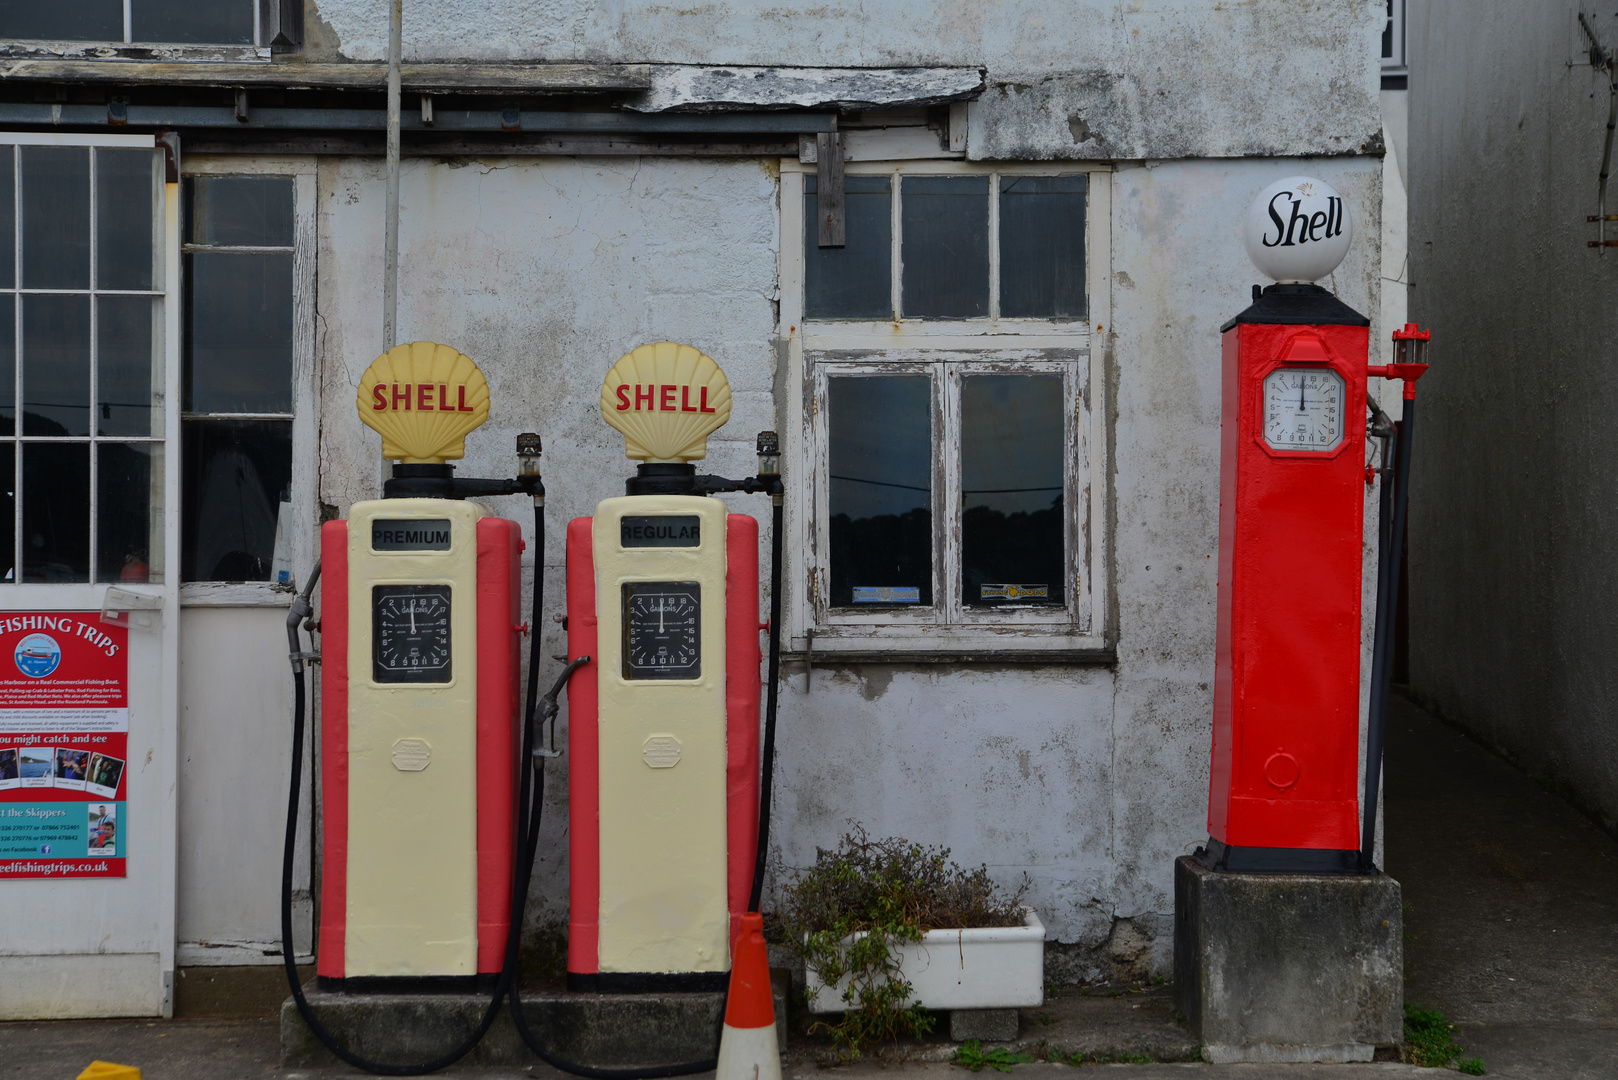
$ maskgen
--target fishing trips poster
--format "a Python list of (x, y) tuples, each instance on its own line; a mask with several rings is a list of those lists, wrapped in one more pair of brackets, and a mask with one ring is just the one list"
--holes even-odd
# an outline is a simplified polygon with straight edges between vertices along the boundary
[(97, 612), (31, 612), (0, 612), (0, 878), (126, 877), (128, 695), (127, 628), (102, 623)]

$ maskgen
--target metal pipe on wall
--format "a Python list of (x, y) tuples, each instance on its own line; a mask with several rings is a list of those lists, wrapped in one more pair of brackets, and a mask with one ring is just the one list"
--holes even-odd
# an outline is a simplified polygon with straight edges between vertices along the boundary
[(384, 302), (383, 321), (384, 351), (392, 349), (397, 341), (398, 235), (400, 188), (401, 65), (402, 39), (402, 0), (390, 0), (390, 17), (387, 83), (387, 125), (386, 129), (387, 189), (384, 266)]

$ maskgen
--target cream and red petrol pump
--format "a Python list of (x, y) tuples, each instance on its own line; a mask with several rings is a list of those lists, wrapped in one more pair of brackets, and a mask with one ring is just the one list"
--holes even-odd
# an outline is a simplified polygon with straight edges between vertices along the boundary
[[(544, 498), (538, 434), (518, 436), (518, 475), (512, 479), (459, 478), (448, 461), (463, 457), (465, 436), (489, 416), (489, 389), (475, 362), (451, 346), (418, 341), (378, 356), (359, 383), (356, 406), (394, 464), (381, 500), (361, 502), (321, 530), (321, 559), (287, 617), (295, 682), (292, 769), (282, 881), (283, 950), (292, 997), (309, 1029), (341, 1060), (376, 1073), (415, 1076), (462, 1058), (485, 1034), (504, 1000), (522, 1039), (546, 1062), (579, 1075), (632, 1080), (711, 1070), (715, 1060), (642, 1068), (599, 1068), (568, 1061), (547, 1048), (527, 1025), (515, 981), (520, 949), (511, 914), (523, 910), (538, 837), (546, 760), (554, 756), (556, 699), (569, 686), (570, 890), (569, 982), (573, 987), (606, 991), (724, 988), (739, 918), (758, 907), (766, 842), (778, 670), (782, 492), (774, 432), (758, 435), (759, 474), (740, 481), (696, 474), (691, 463), (730, 414), (729, 384), (716, 362), (693, 347), (666, 342), (639, 347), (614, 364), (601, 393), (605, 419), (624, 433), (627, 453), (642, 462), (625, 498), (607, 499), (568, 530), (568, 664), (549, 692), (540, 697), (536, 631), (531, 637), (527, 701), (519, 710), (520, 641), (543, 611)], [(305, 665), (322, 662), (320, 735), (323, 804), (317, 975), (324, 992), (493, 990), (480, 1024), (461, 1044), (429, 1061), (397, 1065), (358, 1055), (324, 1025), (300, 984), (292, 950), (291, 895), (306, 706)], [(771, 622), (759, 623), (758, 527), (708, 496), (723, 491), (772, 495)], [(526, 622), (521, 601), (521, 528), (472, 500), (508, 495), (532, 497), (536, 545), (534, 593)], [(760, 631), (770, 630), (770, 682), (760, 775)], [(303, 651), (299, 628), (320, 634), (321, 652)]]
[[(1411, 326), (1395, 334), (1400, 362), (1383, 368), (1368, 365), (1369, 321), (1313, 282), (1331, 273), (1346, 254), (1352, 230), (1340, 195), (1318, 180), (1293, 176), (1267, 187), (1249, 211), (1246, 233), (1249, 255), (1277, 284), (1254, 290), (1254, 303), (1224, 326), (1217, 635), (1207, 859), (1214, 870), (1257, 872), (1350, 873), (1369, 871), (1386, 693), (1388, 622), (1405, 506), (1415, 381), (1426, 369), (1423, 356), (1404, 354), (1428, 336)], [(1372, 436), (1391, 437), (1388, 423), (1367, 396), (1369, 377), (1405, 379), (1405, 409), (1398, 439), (1399, 473), (1384, 467), (1377, 628), (1364, 805), (1358, 798), (1363, 517), (1364, 489), (1374, 476), (1364, 463), (1368, 411), (1378, 418)]]
[(521, 633), (521, 527), (463, 498), (451, 498), (449, 460), (463, 457), (465, 435), (488, 418), (489, 390), (474, 361), (447, 345), (419, 342), (397, 347), (377, 358), (359, 382), (357, 403), (362, 419), (382, 435), (384, 457), (398, 461), (385, 499), (353, 504), (345, 521), (326, 522), (321, 531), (323, 668), (320, 740), (323, 791), (321, 913), (317, 971), (322, 980), (449, 979), (496, 975), (503, 966), (511, 899), (519, 645)]
[[(692, 346), (663, 342), (639, 347), (617, 360), (601, 387), (601, 415), (624, 435), (626, 456), (641, 463), (624, 496), (603, 500), (592, 517), (573, 520), (567, 531), (568, 655), (595, 657), (568, 685), (570, 911), (567, 974), (569, 989), (611, 991), (723, 988), (739, 915), (756, 907), (755, 877), (759, 858), (759, 591), (757, 523), (707, 495), (718, 491), (769, 491), (780, 508), (779, 482), (770, 489), (762, 463), (759, 478), (736, 482), (696, 475), (690, 461), (706, 456), (706, 437), (729, 420), (730, 386), (718, 364)], [(760, 458), (774, 460), (774, 434), (760, 440)]]

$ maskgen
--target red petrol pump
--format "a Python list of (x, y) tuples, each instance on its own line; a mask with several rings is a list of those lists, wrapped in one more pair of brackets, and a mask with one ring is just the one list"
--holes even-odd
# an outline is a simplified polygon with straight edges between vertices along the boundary
[[(1373, 857), (1395, 589), (1407, 502), (1415, 380), (1425, 372), (1425, 334), (1411, 325), (1394, 334), (1396, 364), (1369, 365), (1369, 321), (1314, 282), (1333, 272), (1347, 253), (1353, 225), (1338, 193), (1317, 179), (1290, 176), (1263, 189), (1249, 210), (1245, 236), (1249, 257), (1276, 284), (1254, 288), (1253, 304), (1222, 327), (1222, 399), (1217, 623), (1207, 846), (1174, 860), (1174, 999), (1206, 1061), (1365, 1062), (1401, 1038), (1403, 1016), (1402, 893), (1398, 882), (1375, 866)], [(1360, 742), (1365, 487), (1380, 475), (1379, 559), (1362, 803)], [(1378, 408), (1367, 381), (1376, 377), (1404, 380), (1405, 412), (1397, 426)], [(1366, 465), (1367, 436), (1383, 441), (1378, 466)]]
[[(556, 699), (573, 676), (570, 698), (571, 857), (569, 987), (611, 991), (724, 988), (741, 915), (758, 909), (765, 846), (778, 671), (782, 493), (774, 432), (759, 434), (759, 475), (741, 480), (696, 475), (690, 461), (706, 455), (706, 436), (729, 419), (729, 384), (715, 362), (695, 348), (664, 342), (634, 350), (614, 365), (601, 394), (604, 418), (625, 433), (627, 453), (642, 462), (625, 498), (609, 499), (569, 528), (568, 664), (548, 694), (539, 696), (537, 634), (532, 632), (527, 701), (518, 712), (519, 644), (543, 614), (544, 497), (538, 435), (518, 436), (518, 477), (502, 480), (456, 478), (448, 461), (464, 455), (464, 436), (488, 417), (489, 390), (475, 363), (449, 346), (417, 341), (380, 355), (359, 383), (356, 407), (395, 463), (381, 499), (360, 503), (322, 529), (322, 559), (287, 617), (295, 690), (293, 767), (282, 883), (283, 948), (293, 999), (310, 1030), (343, 1061), (379, 1074), (414, 1075), (445, 1067), (477, 1045), (505, 1000), (519, 1034), (536, 1054), (559, 1069), (608, 1080), (674, 1076), (715, 1068), (714, 1060), (644, 1068), (597, 1068), (568, 1061), (547, 1048), (528, 1027), (515, 981), (520, 946), (511, 913), (522, 912), (537, 845), (546, 759), (554, 756)], [(305, 664), (322, 660), (321, 775), (323, 795), (318, 982), (325, 991), (493, 989), (483, 1020), (464, 1042), (431, 1061), (393, 1064), (368, 1060), (337, 1039), (310, 1007), (293, 962), (290, 901), (306, 702)], [(758, 622), (758, 525), (707, 496), (719, 492), (770, 493), (774, 517), (771, 622)], [(472, 500), (505, 495), (533, 498), (537, 552), (531, 616), (524, 623), (520, 594), (521, 529)], [(770, 629), (770, 683), (759, 772), (760, 631)], [(303, 651), (299, 628), (321, 633), (321, 653)], [(322, 615), (316, 622), (311, 601), (319, 583)]]
[[(1369, 321), (1313, 281), (1333, 271), (1346, 252), (1352, 231), (1338, 193), (1316, 179), (1291, 177), (1270, 186), (1252, 206), (1247, 231), (1249, 255), (1278, 282), (1254, 293), (1254, 303), (1222, 328), (1221, 505), (1208, 861), (1215, 870), (1259, 872), (1348, 873), (1368, 870), (1387, 668), (1375, 660), (1364, 822), (1358, 795), (1363, 517), (1369, 377), (1404, 378), (1407, 411), (1400, 451), (1405, 473), (1385, 476), (1376, 657), (1382, 658), (1391, 599), (1388, 530), (1402, 526), (1415, 381), (1426, 368), (1415, 358), (1387, 369), (1368, 365)], [(1412, 325), (1394, 338), (1426, 340)], [(1396, 512), (1390, 521), (1388, 494), (1396, 489)]]

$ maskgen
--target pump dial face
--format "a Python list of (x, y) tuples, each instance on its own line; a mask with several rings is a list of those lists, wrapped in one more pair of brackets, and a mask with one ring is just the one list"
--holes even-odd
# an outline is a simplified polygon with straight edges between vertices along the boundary
[(1327, 451), (1336, 448), (1343, 441), (1346, 389), (1342, 376), (1328, 368), (1279, 368), (1264, 378), (1264, 435), (1266, 443), (1274, 449), (1297, 451)]
[(447, 683), (451, 681), (451, 585), (379, 585), (373, 587), (373, 680), (379, 683)]
[(701, 617), (700, 584), (695, 582), (633, 582), (623, 584), (623, 677), (628, 680), (692, 680), (701, 676)]

